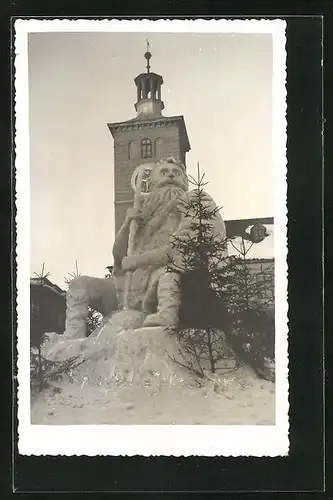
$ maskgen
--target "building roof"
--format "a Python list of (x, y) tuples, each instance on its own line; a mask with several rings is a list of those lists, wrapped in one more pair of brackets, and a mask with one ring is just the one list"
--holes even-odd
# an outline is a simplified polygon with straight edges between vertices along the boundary
[(149, 128), (150, 126), (157, 127), (172, 122), (179, 122), (179, 125), (183, 132), (185, 137), (185, 150), (189, 151), (191, 148), (188, 136), (184, 119), (183, 115), (170, 116), (172, 117), (159, 116), (155, 118), (148, 118), (145, 116), (139, 117), (139, 116), (125, 121), (108, 123), (107, 125), (113, 137), (115, 137), (116, 132), (139, 128)]
[(54, 284), (49, 280), (46, 278), (31, 278), (30, 280), (30, 284), (31, 286), (42, 287), (54, 292), (55, 293), (59, 295), (63, 296), (67, 293), (65, 291), (61, 289), (58, 285)]
[(134, 81), (136, 84), (142, 79), (144, 79), (152, 77), (159, 82), (160, 86), (161, 85), (163, 84), (163, 80), (162, 76), (158, 74), (153, 72), (148, 72), (150, 73), (145, 72), (138, 75), (134, 80)]
[(271, 258), (247, 258), (245, 259), (247, 263), (274, 263), (274, 257), (269, 257)]
[(259, 223), (263, 225), (270, 225), (274, 224), (274, 217), (264, 217), (262, 218), (239, 219), (233, 220), (225, 220), (227, 235), (229, 237), (237, 236), (243, 234), (246, 229), (250, 226), (255, 225), (253, 224)]

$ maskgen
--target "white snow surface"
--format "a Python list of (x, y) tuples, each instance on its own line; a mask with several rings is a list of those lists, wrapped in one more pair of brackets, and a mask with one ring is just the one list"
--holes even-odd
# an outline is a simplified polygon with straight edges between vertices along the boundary
[(150, 424), (265, 425), (275, 425), (275, 388), (272, 382), (259, 379), (250, 367), (242, 365), (235, 371), (225, 368), (203, 379), (174, 362), (171, 357), (182, 361), (179, 355), (177, 339), (161, 327), (136, 327), (142, 323), (142, 316), (132, 311), (123, 311), (116, 314), (88, 338), (76, 340), (64, 339), (54, 333), (53, 340), (46, 344), (44, 351), (46, 357), (59, 360), (79, 354), (86, 359), (71, 375), (70, 380), (65, 377), (62, 381), (54, 383), (57, 388), (56, 393), (52, 387), (42, 392), (31, 402), (31, 420), (33, 424), (71, 425), (90, 424)]

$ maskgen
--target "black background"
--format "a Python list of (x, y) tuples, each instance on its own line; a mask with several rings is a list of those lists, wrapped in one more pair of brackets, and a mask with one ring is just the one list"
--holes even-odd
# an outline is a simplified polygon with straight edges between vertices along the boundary
[[(8, 55), (12, 54), (8, 15), (38, 17), (145, 16), (224, 16), (241, 14), (245, 17), (276, 15), (287, 20), (288, 163), (289, 313), (290, 342), (289, 351), (290, 375), (290, 455), (282, 458), (206, 458), (200, 457), (180, 458), (158, 457), (153, 458), (133, 457), (128, 458), (108, 457), (22, 457), (17, 454), (16, 440), (12, 443), (10, 415), (11, 397), (9, 393), (11, 352), (10, 325), (16, 319), (9, 315), (14, 305), (15, 295), (8, 299), (10, 268), (7, 258), (3, 259), (5, 292), (5, 301), (1, 301), (1, 353), (3, 357), (2, 367), (5, 375), (1, 378), (2, 410), (1, 427), (5, 432), (7, 455), (2, 465), (1, 478), (8, 493), (12, 488), (17, 492), (118, 492), (145, 492), (142, 497), (166, 497), (156, 492), (179, 492), (173, 495), (177, 499), (183, 496), (180, 492), (204, 492), (200, 498), (211, 498), (209, 492), (235, 492), (266, 491), (263, 497), (268, 498), (270, 491), (309, 492), (308, 498), (317, 498), (324, 487), (323, 384), (322, 293), (322, 110), (322, 21), (320, 14), (326, 10), (325, 27), (325, 84), (328, 90), (333, 88), (329, 39), (329, 34), (332, 24), (329, 14), (329, 4), (325, 2), (192, 2), (138, 2), (132, 5), (121, 2), (76, 2), (65, 0), (51, 3), (42, 1), (13, 2), (1, 19), (2, 49), (2, 93), (6, 118), (1, 120), (1, 137), (7, 139), (0, 185), (1, 240), (11, 244), (11, 228), (8, 216), (12, 196), (10, 157), (12, 147), (10, 115), (13, 103), (11, 97), (11, 72)], [(331, 187), (331, 166), (325, 161), (325, 190)], [(327, 144), (325, 150), (331, 151), (329, 130), (331, 126), (327, 119), (325, 130)], [(332, 468), (327, 466), (327, 482), (331, 485)], [(326, 217), (327, 233), (332, 219), (327, 209)], [(328, 95), (325, 112), (326, 118), (331, 99)], [(331, 345), (329, 337), (326, 341), (327, 354)], [(314, 17), (297, 17), (305, 14), (318, 14)], [(328, 254), (326, 273), (329, 273), (330, 259)], [(18, 424), (14, 413), (14, 428)], [(327, 297), (326, 307), (331, 306)], [(240, 498), (239, 493), (230, 496)], [(87, 496), (80, 493), (77, 497)]]

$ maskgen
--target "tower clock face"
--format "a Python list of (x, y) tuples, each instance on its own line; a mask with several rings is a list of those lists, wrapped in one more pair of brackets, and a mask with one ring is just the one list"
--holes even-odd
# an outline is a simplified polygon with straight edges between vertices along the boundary
[(136, 192), (138, 186), (137, 185), (138, 177), (141, 171), (144, 170), (143, 177), (142, 176), (141, 186), (140, 190), (142, 195), (146, 195), (149, 194), (150, 190), (150, 186), (151, 172), (154, 165), (152, 164), (142, 164), (137, 167), (134, 172), (131, 179), (131, 185), (134, 191)]

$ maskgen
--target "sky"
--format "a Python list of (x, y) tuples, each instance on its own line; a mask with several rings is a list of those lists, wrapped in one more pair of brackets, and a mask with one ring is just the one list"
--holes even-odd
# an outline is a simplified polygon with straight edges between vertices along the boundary
[[(105, 266), (113, 264), (112, 249), (114, 237), (113, 171), (113, 140), (106, 123), (126, 120), (135, 117), (136, 88), (133, 80), (145, 67), (146, 38), (149, 38), (152, 55), (151, 70), (163, 76), (162, 96), (165, 116), (183, 115), (192, 149), (187, 155), (187, 171), (194, 175), (198, 161), (208, 183), (206, 189), (220, 207), (223, 219), (230, 219), (273, 216), (272, 107), (272, 39), (270, 34), (121, 33), (29, 33), (28, 57), (29, 71), (29, 103), (31, 222), (31, 275), (41, 270), (44, 261), (51, 280), (63, 288), (64, 277), (74, 270), (76, 259), (81, 274), (102, 277), (106, 274)], [(248, 257), (269, 257), (273, 255), (273, 236), (253, 247)]]

